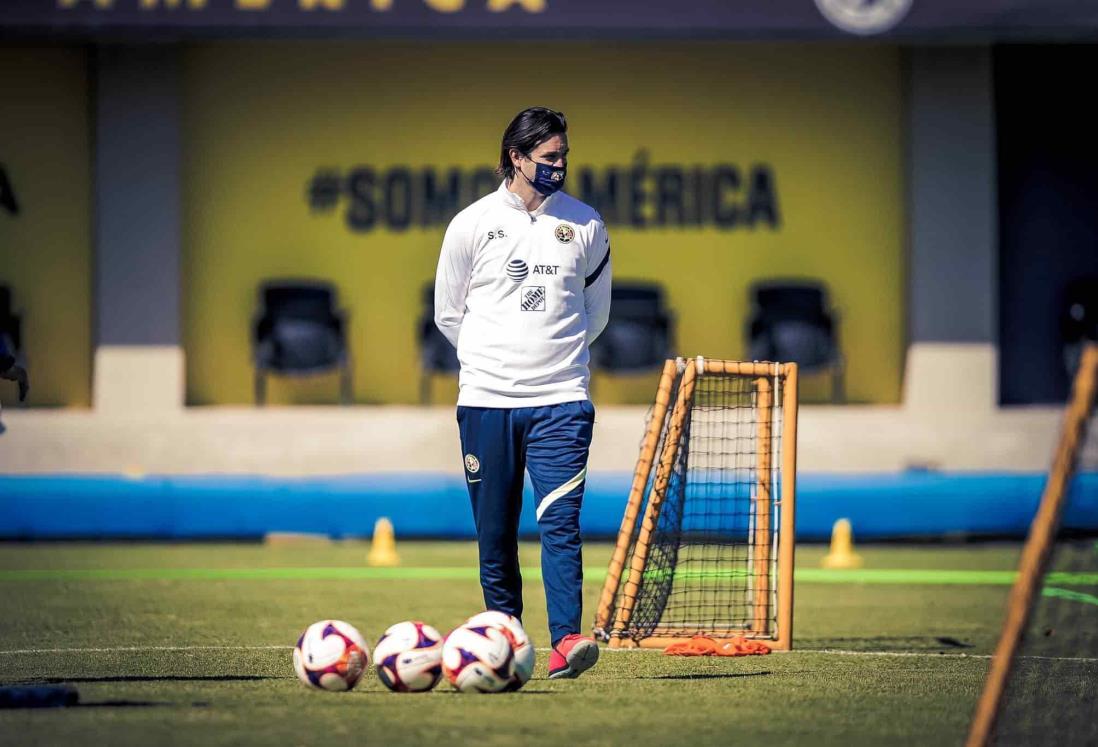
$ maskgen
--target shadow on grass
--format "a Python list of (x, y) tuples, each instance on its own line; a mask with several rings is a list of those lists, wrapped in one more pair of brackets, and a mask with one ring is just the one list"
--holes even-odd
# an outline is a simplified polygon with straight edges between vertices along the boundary
[(223, 682), (246, 681), (262, 681), (280, 679), (287, 679), (287, 677), (278, 677), (254, 675), (196, 675), (192, 676), (176, 675), (110, 675), (94, 677), (38, 678), (25, 681), (23, 684), (37, 684), (100, 683), (153, 682)]
[[(54, 710), (64, 708), (139, 708), (162, 707), (177, 707), (181, 704), (170, 702), (166, 702), (119, 699), (110, 700), (66, 703), (47, 704), (39, 702), (16, 705), (5, 705), (1, 710)], [(204, 708), (209, 706), (208, 702), (197, 701), (182, 705), (192, 708)]]
[[(70, 708), (133, 708), (156, 707), (172, 706), (176, 704), (165, 702), (122, 700), (108, 700), (104, 701), (99, 701), (73, 704)], [(206, 704), (190, 704), (195, 707), (204, 707)]]
[(802, 638), (797, 640), (796, 648), (802, 650), (834, 650), (886, 652), (904, 652), (927, 653), (976, 647), (972, 643), (950, 636), (896, 636), (892, 637), (882, 636), (855, 638)]
[[(31, 704), (15, 706), (6, 706), (1, 710), (8, 711), (25, 711), (29, 710), (40, 711), (49, 711), (78, 708), (137, 708), (175, 706), (175, 703), (146, 701), (118, 700), (51, 705)], [(190, 704), (194, 707), (204, 707), (206, 704)]]
[(657, 675), (646, 677), (639, 677), (635, 679), (665, 680), (705, 680), (728, 679), (770, 675), (771, 671), (760, 671), (758, 672), (730, 673), (706, 673), (671, 675)]
[[(485, 693), (491, 695), (503, 696), (516, 695), (520, 696), (533, 695), (559, 695), (563, 691), (547, 690), (537, 690), (524, 688), (518, 691), (513, 691), (494, 693)], [(452, 688), (448, 689), (436, 688), (431, 693), (438, 695), (468, 695)], [(371, 691), (370, 694), (389, 695), (394, 693)]]

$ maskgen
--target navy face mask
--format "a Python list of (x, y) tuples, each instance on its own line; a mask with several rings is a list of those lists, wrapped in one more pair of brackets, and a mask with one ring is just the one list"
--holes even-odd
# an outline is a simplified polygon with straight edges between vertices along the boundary
[(534, 179), (527, 178), (524, 172), (523, 175), (530, 183), (538, 193), (544, 196), (552, 195), (561, 189), (564, 183), (566, 175), (566, 167), (558, 167), (542, 163), (535, 162), (530, 159), (536, 168)]

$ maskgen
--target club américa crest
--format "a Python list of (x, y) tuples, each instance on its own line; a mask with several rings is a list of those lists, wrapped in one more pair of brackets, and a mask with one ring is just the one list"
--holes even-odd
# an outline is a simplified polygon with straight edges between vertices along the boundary
[(837, 27), (852, 34), (864, 36), (882, 33), (891, 29), (902, 21), (912, 6), (914, 0), (815, 0), (816, 5), (825, 18)]
[(556, 228), (554, 232), (556, 239), (560, 242), (564, 244), (572, 242), (575, 236), (574, 229), (567, 224), (561, 223)]
[(480, 468), (480, 463), (477, 457), (471, 453), (465, 455), (464, 462), (467, 471), (474, 474), (478, 472)]

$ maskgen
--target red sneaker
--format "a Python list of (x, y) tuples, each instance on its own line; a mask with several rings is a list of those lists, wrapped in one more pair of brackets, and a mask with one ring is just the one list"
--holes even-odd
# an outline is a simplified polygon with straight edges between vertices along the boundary
[(599, 657), (599, 647), (593, 639), (576, 634), (570, 634), (561, 639), (553, 648), (549, 662), (549, 679), (563, 678), (572, 679), (577, 677), (596, 663)]

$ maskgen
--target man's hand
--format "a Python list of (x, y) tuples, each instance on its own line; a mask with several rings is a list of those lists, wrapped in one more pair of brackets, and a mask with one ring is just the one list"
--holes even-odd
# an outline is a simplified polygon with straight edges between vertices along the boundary
[(26, 371), (21, 367), (15, 364), (14, 357), (7, 355), (0, 355), (0, 378), (18, 383), (19, 397), (19, 401), (25, 401), (29, 388), (29, 381)]

